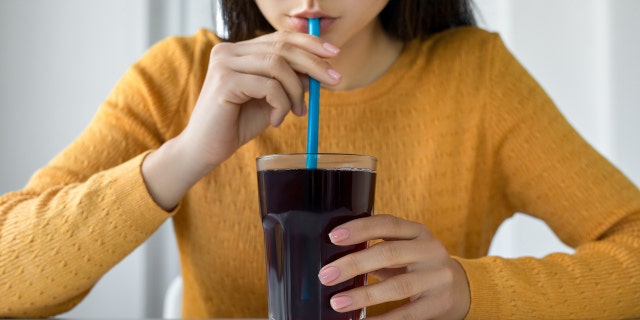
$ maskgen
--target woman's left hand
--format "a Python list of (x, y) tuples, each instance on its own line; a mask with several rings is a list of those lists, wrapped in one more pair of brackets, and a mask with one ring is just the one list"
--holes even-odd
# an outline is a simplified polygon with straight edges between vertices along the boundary
[(411, 298), (409, 303), (378, 317), (368, 317), (368, 319), (464, 319), (470, 307), (470, 294), (466, 275), (461, 265), (450, 256), (443, 245), (435, 239), (424, 225), (388, 215), (375, 215), (375, 216), (354, 220), (337, 227), (329, 235), (332, 242), (337, 245), (352, 245), (372, 240), (385, 240), (364, 250), (343, 257), (323, 267), (319, 274), (320, 281), (329, 287), (363, 274), (368, 273), (379, 279), (379, 283), (372, 284), (336, 294), (331, 299), (331, 305), (337, 312), (345, 312), (386, 302)]

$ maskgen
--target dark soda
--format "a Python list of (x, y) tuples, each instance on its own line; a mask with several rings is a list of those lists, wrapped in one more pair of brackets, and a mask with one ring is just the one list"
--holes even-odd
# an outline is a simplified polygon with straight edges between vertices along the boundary
[(282, 169), (258, 171), (260, 207), (265, 239), (270, 319), (283, 320), (321, 320), (353, 320), (360, 319), (362, 310), (340, 313), (333, 310), (330, 305), (330, 298), (340, 292), (364, 285), (366, 281), (366, 275), (359, 276), (334, 286), (323, 286), (318, 279), (319, 270), (325, 265), (345, 255), (366, 248), (366, 243), (350, 246), (336, 246), (330, 242), (328, 235), (332, 228), (351, 220), (372, 215), (375, 183), (375, 171), (360, 169)]

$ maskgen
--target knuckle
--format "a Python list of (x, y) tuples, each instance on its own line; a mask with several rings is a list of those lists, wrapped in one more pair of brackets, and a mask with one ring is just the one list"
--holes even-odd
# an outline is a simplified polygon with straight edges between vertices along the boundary
[(276, 54), (265, 54), (264, 57), (264, 61), (266, 64), (276, 68), (281, 67), (284, 62), (281, 56), (280, 56)]
[(280, 38), (271, 43), (272, 49), (271, 47), (272, 52), (274, 52), (280, 54), (287, 52), (290, 50), (291, 46), (288, 42), (286, 42), (284, 38)]
[(378, 244), (378, 245), (380, 252), (381, 257), (386, 261), (391, 262), (395, 262), (398, 258), (400, 253), (398, 247), (393, 244), (395, 243), (389, 242), (383, 242)]
[(204, 86), (208, 88), (213, 90), (213, 92), (224, 92), (233, 91), (238, 88), (231, 84), (235, 82), (232, 79), (236, 76), (233, 71), (223, 65), (225, 64), (216, 64), (218, 63), (210, 65), (210, 69), (207, 73)]
[(317, 56), (314, 55), (310, 57), (311, 61), (311, 65), (312, 63), (316, 68), (321, 69), (325, 69), (329, 68), (329, 63), (326, 61)]
[(434, 241), (431, 241), (430, 246), (433, 253), (433, 257), (443, 262), (449, 262), (451, 258), (446, 248), (442, 243)]
[(363, 305), (368, 305), (366, 306), (377, 304), (381, 302), (375, 292), (370, 286), (365, 286), (364, 289), (364, 298)]
[(218, 44), (214, 45), (210, 52), (210, 58), (213, 59), (213, 58), (218, 56), (221, 55), (227, 51), (232, 44), (224, 42), (222, 42)]
[(455, 275), (453, 270), (449, 268), (444, 268), (440, 273), (438, 278), (446, 285), (449, 286), (454, 283), (454, 281)]
[(279, 81), (271, 78), (266, 80), (265, 85), (265, 97), (270, 105), (277, 110), (286, 108), (286, 105), (283, 104), (282, 97), (282, 87)]
[(384, 214), (380, 216), (382, 220), (382, 224), (385, 225), (394, 233), (401, 229), (401, 220), (393, 216)]
[(402, 299), (412, 296), (415, 293), (413, 292), (414, 288), (413, 283), (404, 277), (398, 277), (396, 278), (392, 278), (388, 280), (392, 282), (391, 283), (392, 289), (395, 294)]
[(424, 225), (416, 222), (412, 222), (417, 225), (417, 228), (420, 234), (424, 234), (430, 236), (431, 234), (430, 230)]
[(352, 270), (352, 274), (355, 275), (364, 273), (364, 266), (362, 261), (357, 253), (353, 254), (352, 254), (345, 256), (347, 264), (351, 269)]
[(267, 78), (265, 82), (265, 87), (268, 93), (273, 93), (281, 89), (281, 86), (279, 82), (275, 79), (271, 78)]
[(394, 218), (392, 215), (386, 214), (377, 214), (376, 217), (381, 220), (381, 223), (386, 224), (390, 224)]

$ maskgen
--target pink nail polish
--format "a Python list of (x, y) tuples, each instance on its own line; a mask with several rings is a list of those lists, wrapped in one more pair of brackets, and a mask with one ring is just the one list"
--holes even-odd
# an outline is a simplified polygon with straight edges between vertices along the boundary
[(328, 51), (334, 54), (336, 54), (340, 52), (340, 49), (337, 47), (327, 42), (325, 42), (324, 44), (323, 42), (323, 47)]
[(335, 80), (339, 80), (340, 79), (342, 75), (337, 71), (333, 69), (328, 69), (327, 72), (330, 77)]
[(341, 309), (343, 309), (349, 306), (353, 303), (353, 300), (348, 296), (339, 296), (337, 297), (333, 297), (330, 301), (330, 303), (333, 309), (337, 311)]
[(326, 284), (331, 282), (338, 278), (340, 274), (339, 269), (336, 267), (328, 267), (322, 270), (321, 270), (318, 276), (321, 282), (321, 283)]
[(334, 243), (339, 242), (345, 240), (350, 236), (350, 232), (346, 229), (334, 229), (329, 235), (330, 240)]

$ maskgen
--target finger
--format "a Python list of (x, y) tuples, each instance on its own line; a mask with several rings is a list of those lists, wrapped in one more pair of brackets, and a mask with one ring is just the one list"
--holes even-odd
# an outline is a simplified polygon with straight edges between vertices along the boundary
[(285, 117), (291, 109), (292, 105), (290, 103), (280, 82), (274, 79), (266, 79), (265, 85), (266, 91), (265, 99), (268, 104), (273, 107), (270, 113), (270, 124), (275, 127), (279, 127), (282, 122), (283, 122)]
[(440, 281), (435, 273), (423, 272), (421, 273), (408, 273), (393, 277), (385, 281), (357, 288), (336, 294), (331, 298), (330, 302), (334, 310), (341, 312), (358, 309), (387, 302), (397, 301), (422, 295), (430, 297), (437, 295), (438, 291), (441, 286), (438, 282)]
[[(447, 316), (445, 314), (450, 307), (450, 303), (446, 299), (438, 298), (434, 299), (422, 298), (421, 299), (405, 304), (382, 315), (367, 317), (368, 320), (379, 320), (402, 319), (456, 319), (456, 317)], [(465, 316), (459, 318), (461, 319)]]
[(286, 94), (280, 82), (272, 78), (265, 77), (248, 74), (238, 74), (238, 83), (244, 84), (240, 87), (232, 88), (228, 97), (228, 102), (234, 105), (240, 105), (254, 99), (263, 99), (271, 108), (268, 114), (269, 122), (272, 126), (278, 127), (282, 122), (287, 113), (291, 110), (291, 106), (289, 98)]
[(374, 216), (353, 220), (335, 228), (330, 232), (329, 237), (332, 242), (337, 245), (352, 245), (375, 239), (394, 240), (398, 239), (403, 240), (407, 240), (416, 239), (420, 237), (431, 237), (430, 233), (424, 225), (414, 222), (402, 219), (389, 215), (374, 215)]
[(275, 79), (279, 81), (288, 97), (293, 108), (294, 113), (299, 116), (303, 115), (304, 109), (304, 87), (297, 74), (282, 57), (274, 55), (254, 55), (246, 56), (225, 60), (226, 66), (237, 72), (248, 74), (253, 74)]
[(242, 42), (237, 43), (244, 46), (239, 47), (237, 53), (242, 54), (248, 54), (255, 51), (255, 47), (245, 46), (243, 45), (260, 44), (267, 44), (276, 50), (286, 48), (282, 45), (286, 43), (306, 51), (322, 58), (328, 59), (336, 56), (340, 52), (339, 48), (319, 37), (317, 37), (303, 33), (280, 31)]
[(316, 37), (311, 37), (314, 46), (301, 47), (293, 40), (301, 34), (293, 33), (288, 34), (293, 35), (292, 39), (281, 37), (271, 41), (248, 42), (233, 48), (233, 55), (238, 56), (242, 56), (258, 54), (263, 54), (267, 56), (274, 55), (284, 58), (294, 70), (301, 73), (308, 74), (324, 84), (329, 85), (335, 85), (339, 83), (341, 77), (340, 73), (333, 69), (326, 59), (335, 56), (326, 54), (328, 52)]
[(383, 269), (390, 269), (405, 267), (415, 263), (428, 260), (432, 250), (437, 250), (439, 255), (439, 249), (431, 243), (427, 243), (416, 241), (406, 241), (391, 241), (378, 243), (364, 250), (352, 253), (334, 261), (322, 268), (319, 273), (319, 279), (325, 285), (335, 285), (359, 275)]

